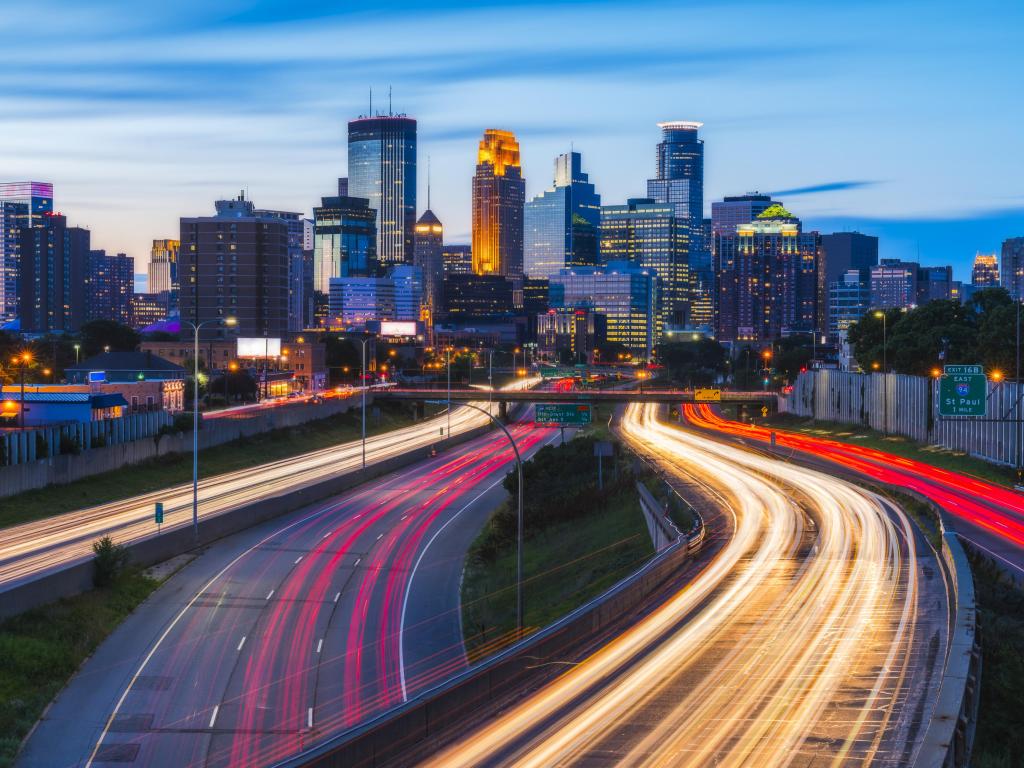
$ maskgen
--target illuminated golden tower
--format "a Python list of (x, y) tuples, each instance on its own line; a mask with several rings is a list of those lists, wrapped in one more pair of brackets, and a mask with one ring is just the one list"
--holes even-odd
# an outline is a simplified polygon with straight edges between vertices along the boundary
[(519, 144), (513, 132), (487, 128), (479, 145), (476, 171), (473, 181), (472, 248), (472, 268), (476, 275), (499, 275), (511, 279), (517, 287), (521, 286), (523, 271), (523, 214), (525, 198), (525, 184), (521, 173)]

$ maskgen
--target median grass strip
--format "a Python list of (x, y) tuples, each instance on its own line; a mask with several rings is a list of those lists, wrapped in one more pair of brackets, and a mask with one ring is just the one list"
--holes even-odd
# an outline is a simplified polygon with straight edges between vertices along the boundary
[(979, 713), (971, 765), (975, 768), (1018, 768), (1024, 765), (1024, 732), (1021, 728), (1021, 714), (1024, 710), (1024, 589), (992, 561), (977, 554), (968, 547), (974, 577), (981, 639), (982, 663)]
[[(115, 471), (85, 478), (66, 485), (51, 486), (0, 499), (0, 527), (5, 527), (91, 506), (120, 500), (191, 481), (192, 461), (190, 452), (167, 455)], [(361, 432), (361, 416), (358, 408), (345, 413), (294, 427), (272, 431), (206, 449), (200, 452), (200, 477), (208, 477), (251, 467), (359, 439)], [(410, 407), (396, 403), (382, 403), (367, 414), (367, 434), (378, 434), (407, 426), (414, 421)], [(438, 412), (440, 407), (434, 406), (427, 414)]]
[[(654, 553), (641, 511), (633, 474), (623, 456), (615, 456), (615, 462), (605, 459), (605, 489), (598, 491), (592, 437), (580, 436), (563, 446), (547, 446), (524, 466), (525, 497), (524, 586), (524, 626), (540, 629), (602, 592), (632, 572)], [(516, 506), (509, 501), (495, 514), (472, 546), (464, 574), (462, 588), (463, 627), (467, 650), (473, 658), (501, 647), (495, 640), (511, 640), (515, 626)], [(515, 474), (510, 475), (505, 484), (515, 498)]]
[(755, 423), (766, 428), (777, 428), (871, 448), (918, 461), (937, 467), (1012, 488), (1016, 475), (1012, 469), (939, 446), (923, 444), (899, 435), (885, 435), (864, 426), (814, 420), (789, 414), (780, 414), (766, 419), (756, 419)]
[(53, 603), (0, 622), (0, 768), (12, 765), (21, 742), (50, 702), (75, 673), (82, 663), (121, 622), (160, 585), (137, 569), (120, 573), (109, 586)]

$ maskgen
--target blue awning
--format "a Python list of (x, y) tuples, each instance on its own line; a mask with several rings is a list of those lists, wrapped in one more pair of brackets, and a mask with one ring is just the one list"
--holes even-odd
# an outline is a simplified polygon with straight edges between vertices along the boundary
[(119, 393), (108, 393), (104, 394), (94, 395), (90, 397), (90, 406), (94, 409), (102, 409), (115, 407), (119, 406), (126, 407), (128, 404), (124, 397)]

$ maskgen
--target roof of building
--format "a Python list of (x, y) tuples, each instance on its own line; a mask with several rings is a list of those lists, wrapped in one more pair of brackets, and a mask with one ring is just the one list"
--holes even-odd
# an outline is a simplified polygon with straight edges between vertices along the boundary
[(96, 355), (68, 368), (67, 371), (154, 371), (152, 370), (184, 373), (183, 367), (149, 352), (127, 351), (118, 350)]
[(23, 397), (25, 402), (34, 403), (57, 403), (80, 404), (88, 403), (92, 408), (105, 408), (129, 405), (121, 393), (110, 393), (94, 394), (86, 392), (25, 392), (23, 396), (20, 391), (0, 392), (0, 400), (9, 401), (21, 401)]
[(428, 208), (423, 213), (416, 222), (418, 224), (434, 224), (441, 225), (440, 221), (432, 211)]

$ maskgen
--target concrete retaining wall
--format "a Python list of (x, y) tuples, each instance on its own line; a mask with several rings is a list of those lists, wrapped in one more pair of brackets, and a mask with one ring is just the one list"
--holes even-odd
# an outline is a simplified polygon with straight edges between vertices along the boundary
[[(383, 461), (368, 464), (367, 468), (350, 471), (294, 491), (290, 491), (199, 520), (199, 538), (202, 546), (260, 523), (337, 495), (365, 482), (427, 458), (432, 450), (426, 446)], [(90, 559), (27, 582), (19, 583), (0, 593), (0, 618), (5, 618), (58, 599), (80, 593), (92, 588), (93, 565)], [(182, 526), (127, 545), (133, 562), (145, 567), (166, 560), (194, 548), (192, 526)], [(454, 436), (450, 440), (437, 444), (442, 451), (487, 433), (492, 428), (489, 424)]]
[[(150, 436), (86, 450), (77, 455), (69, 454), (0, 467), (0, 497), (10, 496), (26, 491), (53, 485), (70, 483), (88, 476), (110, 472), (168, 454), (192, 452), (193, 438), (191, 432)], [(271, 408), (246, 416), (209, 418), (202, 423), (199, 435), (200, 450), (276, 429), (292, 427), (344, 413), (361, 404), (358, 396), (342, 399), (331, 399), (319, 404), (295, 403)], [(372, 395), (368, 395), (367, 404), (372, 403)], [(158, 414), (143, 414), (150, 417)]]
[(413, 764), (434, 751), (452, 735), (455, 728), (464, 728), (478, 721), (482, 713), (491, 711), (508, 701), (511, 695), (527, 686), (536, 686), (559, 674), (565, 667), (544, 662), (565, 660), (631, 616), (677, 575), (692, 551), (689, 539), (682, 535), (669, 547), (634, 574), (553, 625), (520, 642), (498, 655), (365, 724), (333, 738), (301, 755), (276, 764), (275, 768), (297, 768), (302, 765), (323, 768), (373, 768), (395, 764)]

